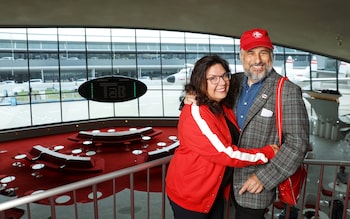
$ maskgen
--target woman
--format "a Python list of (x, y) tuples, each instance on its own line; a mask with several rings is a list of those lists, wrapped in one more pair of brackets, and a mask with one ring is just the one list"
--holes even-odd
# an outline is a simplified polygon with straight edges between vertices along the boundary
[(238, 148), (235, 144), (238, 140), (239, 133), (237, 124), (232, 109), (233, 100), (225, 99), (229, 90), (231, 74), (227, 61), (217, 56), (205, 56), (196, 62), (191, 76), (190, 83), (185, 86), (186, 93), (196, 93), (197, 104), (185, 104), (180, 115), (178, 127), (178, 133), (180, 145), (174, 154), (169, 166), (166, 179), (166, 189), (169, 200), (173, 210), (175, 219), (222, 219), (224, 215), (224, 208), (225, 198), (228, 198), (232, 176), (233, 167), (245, 167), (251, 165), (263, 164), (273, 157), (278, 150), (276, 145), (268, 145), (260, 149), (246, 149)]

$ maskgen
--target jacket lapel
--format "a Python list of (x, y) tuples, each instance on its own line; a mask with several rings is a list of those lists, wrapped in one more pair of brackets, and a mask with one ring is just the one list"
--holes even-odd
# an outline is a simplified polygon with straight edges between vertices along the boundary
[[(275, 95), (275, 85), (277, 82), (279, 75), (273, 70), (270, 75), (266, 78), (255, 100), (250, 108), (250, 109), (246, 117), (242, 130), (248, 125), (253, 117), (261, 112), (262, 108), (268, 106), (266, 104), (269, 99)], [(275, 107), (273, 107), (269, 110), (275, 111)], [(275, 106), (274, 102), (273, 104), (272, 102), (273, 106)]]

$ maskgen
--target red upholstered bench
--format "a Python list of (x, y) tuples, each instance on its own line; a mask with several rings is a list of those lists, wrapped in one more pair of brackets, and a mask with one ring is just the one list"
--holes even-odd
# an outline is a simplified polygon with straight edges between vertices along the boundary
[(25, 210), (18, 208), (10, 208), (12, 209), (5, 210), (5, 218), (8, 219), (18, 219), (22, 217), (24, 215), (25, 211)]
[(307, 208), (315, 209), (316, 207), (316, 203), (317, 199), (316, 195), (312, 194), (311, 195), (310, 193), (306, 195), (306, 197), (304, 207)]
[(103, 131), (105, 132), (83, 131), (79, 131), (79, 133), (73, 136), (68, 137), (68, 139), (77, 142), (81, 142), (87, 140), (89, 140), (93, 142), (93, 144), (99, 143), (108, 144), (122, 144), (127, 141), (130, 142), (139, 142), (142, 140), (142, 136), (148, 136), (153, 137), (162, 133), (162, 131), (157, 129), (153, 129), (152, 127), (144, 127), (146, 128), (142, 128), (133, 130), (121, 131), (109, 132)]
[(40, 160), (40, 162), (46, 164), (44, 165), (50, 168), (59, 169), (73, 171), (102, 171), (104, 167), (104, 163), (103, 159), (93, 159), (89, 157), (76, 156), (64, 154), (54, 151), (40, 145), (35, 145), (29, 153), (33, 156), (32, 161)]
[(154, 160), (163, 157), (173, 154), (176, 149), (179, 145), (179, 141), (176, 142), (168, 146), (164, 147), (160, 149), (158, 149), (151, 151), (148, 152), (148, 161)]

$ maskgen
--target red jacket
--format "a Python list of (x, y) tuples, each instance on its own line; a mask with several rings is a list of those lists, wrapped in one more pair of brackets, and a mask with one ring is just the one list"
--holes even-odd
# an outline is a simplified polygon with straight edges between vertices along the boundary
[[(237, 167), (245, 167), (250, 165), (263, 164), (274, 156), (274, 150), (269, 146), (258, 149), (252, 149), (248, 150), (231, 144), (232, 141), (230, 132), (226, 122), (224, 116), (215, 116), (206, 105), (197, 106), (196, 104), (189, 105), (185, 104), (180, 115), (178, 127), (178, 135), (180, 144), (170, 162), (166, 178), (166, 192), (170, 199), (180, 206), (188, 210), (205, 213), (209, 212), (218, 192), (226, 166)], [(232, 109), (224, 108), (225, 114), (237, 128), (238, 127)], [(228, 196), (229, 186), (224, 193)]]

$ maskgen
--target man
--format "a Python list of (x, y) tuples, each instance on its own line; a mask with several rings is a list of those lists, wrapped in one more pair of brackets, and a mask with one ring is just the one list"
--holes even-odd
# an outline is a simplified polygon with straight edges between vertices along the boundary
[[(309, 142), (309, 121), (307, 111), (304, 104), (300, 87), (287, 80), (284, 84), (282, 95), (282, 106), (283, 142), (280, 150), (272, 160), (268, 164), (243, 168), (235, 168), (233, 178), (233, 191), (234, 203), (236, 208), (235, 215), (235, 219), (264, 219), (265, 209), (275, 200), (276, 186), (294, 173), (303, 161)], [(236, 98), (234, 109), (241, 133), (239, 139), (238, 146), (244, 148), (259, 148), (269, 144), (279, 144), (279, 139), (276, 127), (275, 110), (276, 88), (278, 80), (281, 76), (273, 68), (273, 46), (266, 30), (262, 29), (253, 29), (243, 33), (240, 40), (240, 58), (245, 72), (233, 74), (232, 81), (232, 90), (237, 89), (237, 92), (231, 92), (232, 98)], [(191, 102), (191, 96), (187, 94), (185, 102)], [(234, 94), (238, 92), (238, 97)]]
[[(235, 219), (257, 218), (256, 219), (264, 218), (265, 208), (269, 206), (275, 199), (275, 189), (278, 184), (294, 173), (303, 161), (309, 142), (309, 121), (307, 111), (303, 102), (301, 88), (287, 80), (283, 87), (282, 98), (283, 107), (282, 105), (283, 142), (280, 150), (269, 164), (264, 165), (239, 169), (235, 169), (233, 179), (233, 191), (236, 209), (237, 209)], [(261, 147), (267, 144), (278, 144), (278, 136), (276, 127), (275, 112), (275, 98), (277, 81), (281, 77), (273, 68), (273, 47), (267, 31), (262, 29), (254, 29), (244, 32), (240, 41), (240, 58), (244, 69), (244, 73), (233, 74), (235, 80), (237, 80), (236, 86), (239, 90), (239, 95), (234, 108), (241, 132), (238, 146), (245, 148)]]

